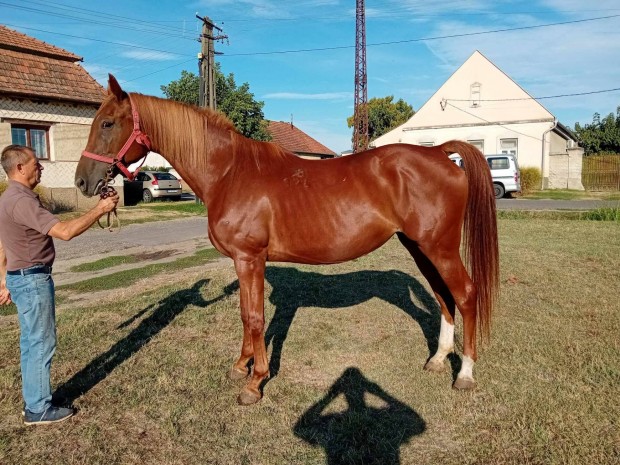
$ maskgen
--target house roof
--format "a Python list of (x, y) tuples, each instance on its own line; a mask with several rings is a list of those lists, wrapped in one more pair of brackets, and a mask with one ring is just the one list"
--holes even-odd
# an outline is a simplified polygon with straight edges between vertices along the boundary
[(276, 143), (288, 150), (298, 154), (311, 154), (336, 156), (336, 153), (311, 137), (296, 127), (291, 123), (283, 122), (269, 121), (268, 130), (272, 136), (272, 142)]
[(40, 98), (76, 102), (97, 104), (101, 103), (106, 94), (105, 89), (92, 78), (77, 62), (83, 60), (79, 56), (60, 48), (0, 25), (0, 94), (6, 94), (31, 98)]

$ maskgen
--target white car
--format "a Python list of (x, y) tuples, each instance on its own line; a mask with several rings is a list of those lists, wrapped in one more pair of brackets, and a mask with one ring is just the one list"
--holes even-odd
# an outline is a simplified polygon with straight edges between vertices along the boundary
[[(492, 174), (495, 198), (499, 199), (503, 197), (508, 193), (521, 191), (520, 174), (518, 163), (514, 155), (508, 154), (493, 154), (489, 155), (484, 155), (489, 165)], [(449, 158), (460, 167), (463, 168), (463, 162), (461, 158), (458, 154), (452, 154)]]
[(137, 176), (134, 182), (141, 183), (142, 193), (142, 200), (147, 203), (152, 202), (154, 198), (161, 198), (180, 199), (182, 192), (181, 183), (174, 175), (167, 172), (153, 171), (140, 171)]

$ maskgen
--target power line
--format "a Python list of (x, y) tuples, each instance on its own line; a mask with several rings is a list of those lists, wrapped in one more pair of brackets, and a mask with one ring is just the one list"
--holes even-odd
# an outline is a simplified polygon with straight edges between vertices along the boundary
[[(95, 24), (100, 25), (138, 32), (161, 35), (166, 35), (170, 37), (179, 37), (192, 40), (190, 38), (184, 37), (177, 32), (162, 32), (159, 25), (152, 25), (145, 21), (118, 16), (119, 19), (125, 22), (129, 21), (145, 23), (147, 28), (157, 27), (157, 29), (151, 29), (137, 28), (133, 26), (129, 26), (112, 22), (105, 22), (94, 19), (75, 16), (19, 5), (12, 4), (4, 2), (0, 2), (0, 5), (2, 5), (26, 11), (29, 11), (56, 17), (72, 19), (85, 23)], [(84, 10), (88, 12), (93, 10)], [(172, 29), (169, 25), (167, 27)]]
[[(620, 14), (608, 16), (568, 21), (538, 25), (517, 27), (467, 33), (456, 34), (413, 39), (407, 39), (395, 41), (382, 42), (367, 44), (367, 46), (377, 46), (390, 45), (446, 39), (466, 37), (507, 32), (557, 26), (595, 21), (620, 17)], [(241, 56), (253, 56), (277, 54), (299, 53), (350, 49), (355, 47), (355, 45), (347, 45), (345, 46), (340, 46), (304, 49), (263, 52), (254, 52), (230, 54), (224, 55), (228, 57)]]
[[(184, 55), (177, 52), (168, 51), (149, 48), (127, 43), (123, 43), (119, 42), (109, 41), (101, 39), (95, 39), (87, 37), (79, 36), (74, 35), (48, 31), (34, 28), (26, 27), (20, 27), (23, 29), (46, 33), (62, 36), (81, 39), (110, 44), (123, 46), (124, 47), (129, 47), (163, 53), (168, 53), (181, 56)], [(16, 25), (6, 24), (6, 26), (17, 27)]]
[[(620, 11), (620, 8), (598, 9), (572, 10), (536, 11), (480, 12), (456, 12), (452, 11), (433, 13), (427, 13), (421, 12), (415, 7), (411, 7), (394, 8), (390, 8), (389, 11), (375, 13), (370, 16), (373, 19), (379, 19), (395, 17), (402, 19), (402, 14), (407, 12), (416, 13), (416, 18), (435, 17), (446, 17), (463, 16), (470, 17), (505, 16), (532, 15), (552, 15), (565, 14), (588, 13), (599, 13)], [(345, 15), (337, 16), (299, 16), (292, 18), (273, 18), (265, 19), (262, 21), (269, 22), (328, 21), (339, 20), (350, 21), (349, 17)], [(254, 23), (256, 19), (238, 18), (219, 18), (216, 22), (225, 23), (235, 22), (238, 23)]]
[(164, 68), (159, 69), (150, 73), (130, 79), (121, 81), (123, 84), (129, 82), (135, 81), (152, 75), (173, 68), (187, 63), (191, 61), (195, 61), (196, 59), (194, 56), (193, 58), (172, 65)]
[[(518, 98), (496, 99), (477, 99), (478, 101), (483, 102), (496, 102), (519, 101), (537, 100), (567, 97), (581, 96), (613, 92), (620, 91), (620, 88), (612, 88), (614, 89), (609, 89), (592, 91), (577, 93), (555, 95), (551, 96), (535, 97)], [(445, 101), (462, 102), (468, 102), (472, 99), (458, 99), (446, 98)]]
[(498, 126), (520, 135), (531, 138), (538, 141), (542, 141), (542, 139), (536, 137), (531, 135), (520, 132), (514, 129), (498, 123), (487, 120), (481, 117), (449, 103), (450, 102), (446, 102), (447, 105), (452, 107), (460, 111), (489, 124)]

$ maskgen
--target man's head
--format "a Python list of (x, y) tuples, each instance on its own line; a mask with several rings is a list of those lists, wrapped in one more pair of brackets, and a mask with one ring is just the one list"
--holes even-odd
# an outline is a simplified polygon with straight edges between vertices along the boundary
[(42, 167), (39, 163), (33, 150), (28, 147), (20, 145), (9, 145), (3, 149), (0, 162), (9, 179), (19, 182), (32, 189), (40, 183)]

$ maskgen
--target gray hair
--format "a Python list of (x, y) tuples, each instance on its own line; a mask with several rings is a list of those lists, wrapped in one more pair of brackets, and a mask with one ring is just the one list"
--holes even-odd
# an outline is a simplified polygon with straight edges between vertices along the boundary
[(14, 144), (8, 146), (3, 149), (1, 154), (0, 163), (8, 176), (10, 176), (15, 170), (18, 164), (26, 164), (30, 159), (31, 154), (35, 154), (31, 147)]

